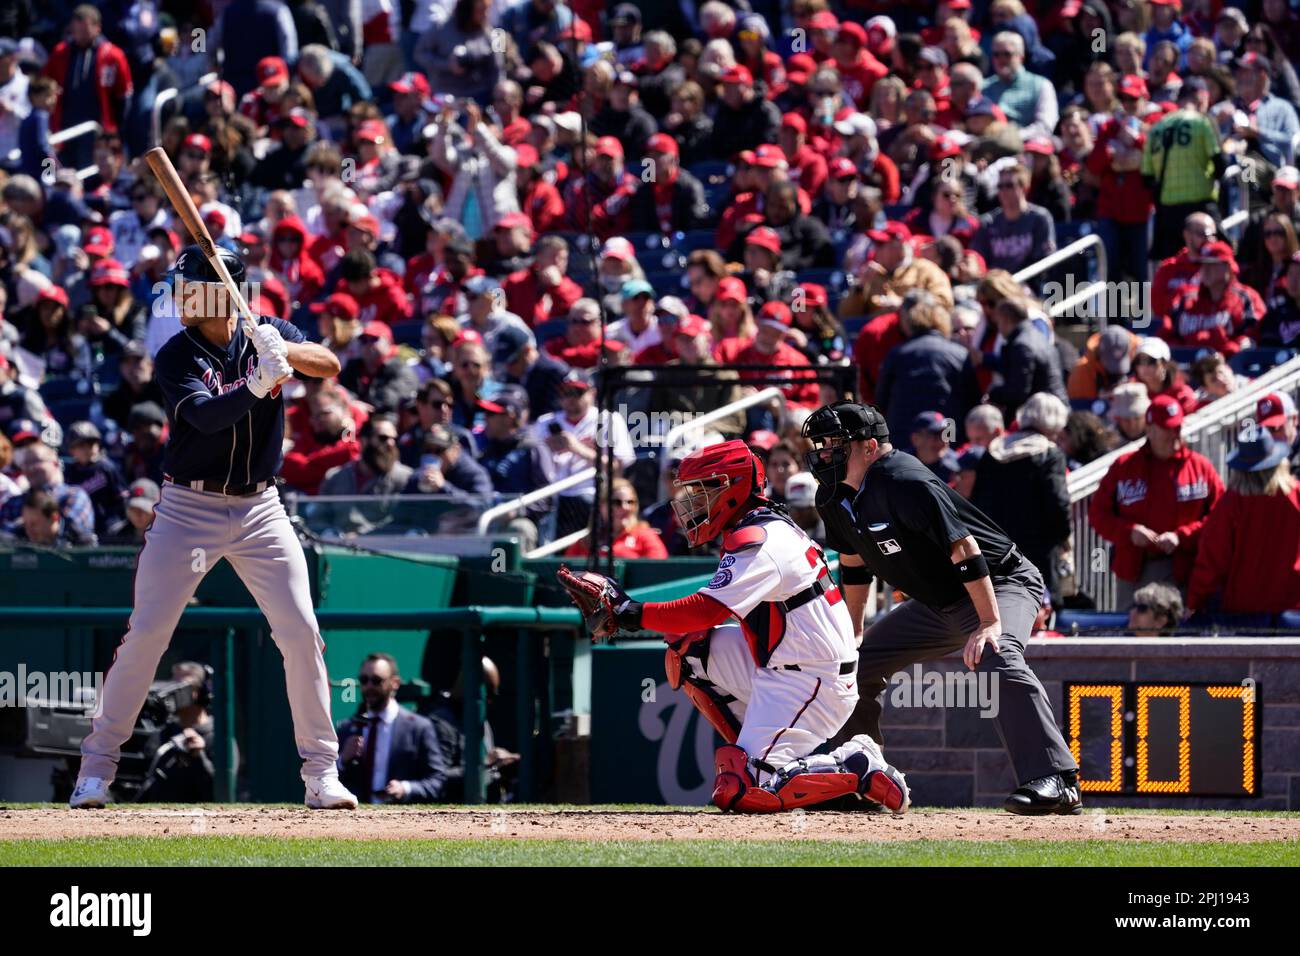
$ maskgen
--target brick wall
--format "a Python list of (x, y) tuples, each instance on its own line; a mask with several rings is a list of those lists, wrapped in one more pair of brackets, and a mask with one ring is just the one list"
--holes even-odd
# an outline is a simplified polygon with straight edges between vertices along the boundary
[[(1238, 683), (1252, 677), (1260, 688), (1263, 751), (1261, 757), (1261, 796), (1254, 798), (1179, 798), (1085, 793), (1086, 806), (1172, 807), (1198, 809), (1300, 810), (1300, 638), (1274, 639), (1160, 639), (1123, 643), (1084, 643), (1090, 639), (1035, 639), (1026, 656), (1047, 689), (1058, 724), (1064, 725), (1062, 683), (1094, 681), (1173, 681)], [(980, 717), (976, 708), (896, 707), (891, 703), (892, 687), (887, 689), (882, 729), (890, 762), (904, 770), (918, 802), (928, 806), (997, 806), (1017, 784), (993, 720)], [(925, 663), (925, 672), (965, 670), (959, 658)]]

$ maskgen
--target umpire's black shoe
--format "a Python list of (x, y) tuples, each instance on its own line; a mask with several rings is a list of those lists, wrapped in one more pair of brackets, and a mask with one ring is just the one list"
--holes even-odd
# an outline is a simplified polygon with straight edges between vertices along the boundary
[(1009, 795), (1004, 804), (1004, 808), (1011, 813), (1026, 815), (1047, 815), (1051, 814), (1072, 815), (1083, 813), (1077, 772), (1072, 771), (1037, 778), (1022, 785)]

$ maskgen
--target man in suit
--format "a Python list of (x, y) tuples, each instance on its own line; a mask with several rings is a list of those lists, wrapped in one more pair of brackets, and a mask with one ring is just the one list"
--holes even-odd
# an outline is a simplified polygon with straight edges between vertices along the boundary
[(442, 801), (446, 780), (446, 762), (431, 720), (399, 707), (395, 696), (401, 680), (396, 662), (390, 654), (376, 652), (367, 656), (361, 667), (358, 679), (365, 707), (358, 715), (340, 722), (337, 728), (340, 744), (339, 768), (341, 781), (364, 803), (422, 803)]

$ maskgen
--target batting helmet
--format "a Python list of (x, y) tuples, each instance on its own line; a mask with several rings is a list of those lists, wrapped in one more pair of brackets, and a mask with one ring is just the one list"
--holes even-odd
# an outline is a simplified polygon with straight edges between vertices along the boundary
[(821, 407), (806, 419), (801, 431), (802, 435), (813, 443), (814, 449), (806, 454), (806, 465), (822, 485), (834, 486), (845, 479), (850, 442), (874, 439), (883, 442), (889, 439), (888, 425), (883, 415), (872, 406), (843, 401)]
[(766, 475), (764, 465), (741, 440), (732, 440), (698, 450), (683, 460), (679, 466), (675, 484), (687, 492), (672, 501), (677, 519), (691, 546), (695, 547), (712, 540), (735, 523), (746, 511), (751, 499), (765, 500)]
[[(219, 283), (220, 279), (199, 245), (193, 244), (182, 249), (174, 264), (172, 272), (173, 276), (188, 282)], [(218, 256), (225, 265), (235, 283), (242, 283), (245, 278), (245, 267), (240, 257), (228, 249), (218, 246), (217, 251)]]

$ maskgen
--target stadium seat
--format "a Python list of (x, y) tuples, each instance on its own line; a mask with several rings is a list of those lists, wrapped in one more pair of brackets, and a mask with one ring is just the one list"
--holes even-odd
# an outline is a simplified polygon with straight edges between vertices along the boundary
[(1105, 417), (1109, 408), (1109, 400), (1098, 398), (1076, 398), (1070, 400), (1070, 406), (1072, 410), (1092, 412), (1100, 417)]
[(1280, 613), (1278, 623), (1279, 628), (1292, 634), (1300, 635), (1300, 611), (1288, 611)]
[(734, 165), (726, 160), (708, 160), (695, 163), (688, 167), (688, 171), (698, 179), (705, 186), (706, 190), (712, 185), (720, 184), (729, 185), (731, 177), (734, 173)]
[(397, 323), (391, 326), (394, 343), (409, 345), (418, 349), (421, 345), (421, 336), (423, 325), (421, 321), (415, 320)]
[(47, 405), (50, 412), (57, 421), (65, 425), (72, 422), (90, 418), (92, 408), (98, 401), (97, 397), (90, 395), (65, 398), (57, 401), (47, 401)]
[(683, 281), (685, 277), (684, 272), (679, 269), (669, 271), (647, 272), (646, 279), (654, 287), (657, 296), (670, 295), (681, 295), (684, 291)]
[(42, 383), (39, 389), (42, 399), (49, 405), (65, 400), (74, 399), (93, 395), (94, 391), (93, 382), (87, 378), (68, 376), (62, 376), (57, 378), (51, 378)]
[(1213, 350), (1205, 347), (1174, 347), (1170, 350), (1173, 361), (1183, 367), (1188, 367), (1198, 360), (1206, 355), (1211, 354)]
[(684, 233), (675, 244), (676, 249), (683, 255), (687, 255), (699, 249), (710, 249), (715, 248), (715, 231), (710, 229), (698, 229)]
[(848, 335), (851, 341), (855, 340), (860, 331), (870, 320), (872, 316), (867, 315), (851, 316), (843, 320), (843, 324)]
[(1276, 366), (1288, 361), (1297, 354), (1296, 350), (1273, 348), (1253, 348), (1243, 350), (1229, 357), (1228, 363), (1233, 372), (1253, 379), (1260, 376)]

